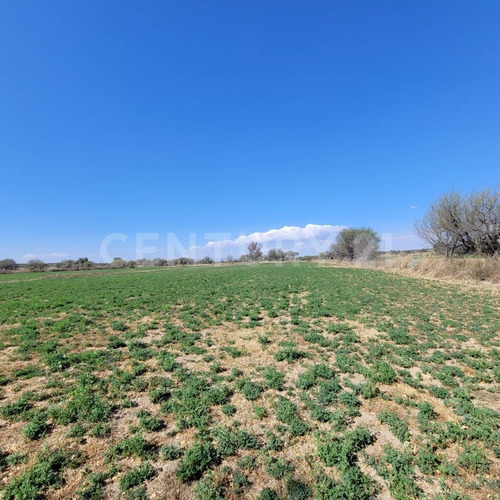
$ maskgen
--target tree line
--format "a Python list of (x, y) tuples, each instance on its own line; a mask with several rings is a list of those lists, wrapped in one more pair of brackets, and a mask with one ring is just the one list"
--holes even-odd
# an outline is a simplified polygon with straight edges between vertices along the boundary
[[(434, 250), (448, 258), (458, 255), (476, 254), (486, 256), (497, 256), (500, 252), (500, 190), (496, 188), (486, 188), (479, 191), (465, 194), (452, 191), (444, 194), (432, 203), (424, 217), (415, 223), (416, 234)], [(351, 261), (363, 261), (375, 258), (380, 252), (380, 236), (372, 229), (368, 227), (346, 228), (337, 235), (336, 240), (327, 251), (316, 256), (307, 256), (299, 257), (297, 252), (273, 248), (264, 254), (261, 243), (253, 241), (248, 244), (247, 253), (236, 259), (229, 255), (223, 262), (283, 262), (296, 260), (329, 259), (337, 259)], [(110, 263), (95, 263), (86, 258), (80, 258), (76, 260), (66, 260), (53, 264), (48, 264), (38, 259), (33, 259), (24, 264), (19, 264), (12, 258), (0, 260), (0, 272), (9, 272), (24, 268), (35, 271), (79, 270), (116, 268), (181, 266), (199, 264), (213, 264), (214, 260), (209, 255), (197, 261), (189, 257), (181, 257), (174, 259), (157, 258), (153, 259), (127, 260), (117, 257)]]

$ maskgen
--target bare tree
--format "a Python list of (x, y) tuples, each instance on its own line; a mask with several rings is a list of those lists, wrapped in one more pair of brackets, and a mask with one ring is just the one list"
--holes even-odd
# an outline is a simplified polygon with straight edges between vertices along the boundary
[(38, 259), (33, 259), (29, 261), (28, 261), (26, 265), (30, 270), (35, 271), (44, 271), (47, 266), (47, 264), (42, 261)]
[(466, 218), (467, 224), (470, 229), (472, 239), (477, 251), (483, 254), (490, 255), (498, 254), (500, 251), (500, 190), (489, 189), (487, 188), (471, 195), (467, 198), (466, 205), (467, 205)]
[(248, 245), (248, 256), (249, 260), (254, 261), (256, 261), (261, 260), (263, 255), (262, 250), (262, 243), (252, 242)]
[(496, 189), (484, 189), (466, 196), (453, 192), (446, 193), (432, 203), (423, 219), (416, 222), (415, 227), (418, 236), (433, 247), (437, 251), (451, 258), (455, 253), (466, 254), (475, 252), (487, 255), (494, 255), (500, 252), (500, 191)]

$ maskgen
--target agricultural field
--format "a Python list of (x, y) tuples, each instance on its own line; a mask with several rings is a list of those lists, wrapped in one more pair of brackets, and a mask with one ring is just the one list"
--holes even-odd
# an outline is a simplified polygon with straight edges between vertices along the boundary
[(199, 499), (320, 500), (500, 498), (500, 296), (494, 292), (363, 269), (326, 267), (302, 263), (219, 266), (43, 274), (4, 275), (0, 280), (0, 496), (4, 499)]

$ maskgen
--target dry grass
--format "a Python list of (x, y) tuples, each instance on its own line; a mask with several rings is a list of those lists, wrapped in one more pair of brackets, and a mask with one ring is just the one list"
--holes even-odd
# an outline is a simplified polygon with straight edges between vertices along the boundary
[(450, 259), (431, 254), (425, 255), (415, 253), (401, 255), (380, 257), (372, 261), (349, 263), (342, 261), (326, 261), (338, 266), (350, 266), (372, 268), (413, 276), (423, 277), (474, 283), (485, 283), (500, 284), (500, 257), (457, 257)]

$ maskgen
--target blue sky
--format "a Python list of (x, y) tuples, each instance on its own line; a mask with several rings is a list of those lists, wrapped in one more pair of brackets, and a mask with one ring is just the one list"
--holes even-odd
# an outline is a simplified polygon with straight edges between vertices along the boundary
[[(18, 1), (0, 5), (0, 165), (3, 190), (0, 199), (0, 258), (11, 257), (21, 261), (33, 255), (51, 261), (88, 255), (98, 261), (102, 241), (113, 232), (123, 234), (128, 239), (111, 243), (110, 256), (136, 257), (137, 233), (157, 233), (157, 255), (166, 254), (166, 233), (174, 233), (183, 247), (198, 246), (205, 253), (207, 233), (219, 233), (224, 241), (288, 226), (371, 226), (381, 233), (392, 234), (395, 249), (422, 246), (411, 234), (415, 218), (422, 216), (431, 200), (447, 189), (472, 190), (499, 182), (500, 148), (500, 33), (498, 29), (499, 1), (406, 1), (194, 1), (170, 2)], [(196, 246), (189, 241), (190, 232), (196, 235)]]

